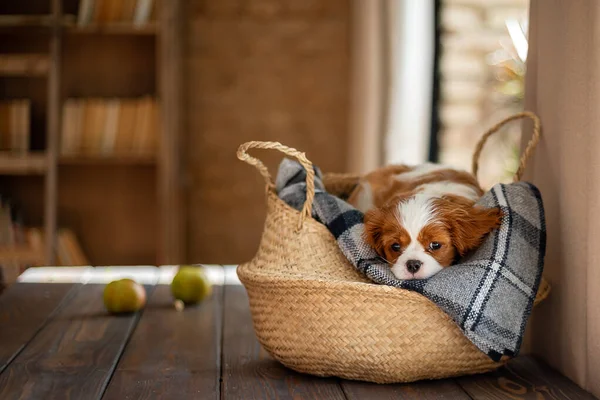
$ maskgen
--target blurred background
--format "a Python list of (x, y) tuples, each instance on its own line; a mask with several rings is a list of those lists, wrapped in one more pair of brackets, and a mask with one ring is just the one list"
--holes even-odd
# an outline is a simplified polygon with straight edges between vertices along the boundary
[[(264, 184), (257, 171), (236, 159), (235, 152), (240, 143), (252, 140), (275, 140), (301, 150), (326, 172), (363, 173), (386, 163), (440, 162), (469, 170), (475, 143), (486, 129), (509, 114), (522, 110), (527, 42), (528, 0), (28, 0), (0, 3), (0, 259), (4, 282), (10, 282), (29, 265), (107, 265), (203, 263), (239, 263), (254, 256), (265, 217)], [(516, 169), (520, 136), (518, 123), (493, 139), (482, 156), (479, 179), (485, 187), (507, 180)], [(281, 155), (260, 153), (274, 175)]]

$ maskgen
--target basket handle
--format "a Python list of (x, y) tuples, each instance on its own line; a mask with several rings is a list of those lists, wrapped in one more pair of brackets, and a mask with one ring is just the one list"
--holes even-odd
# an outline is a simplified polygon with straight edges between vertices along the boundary
[(476, 178), (478, 173), (480, 155), (485, 144), (489, 137), (505, 125), (511, 121), (524, 118), (532, 119), (534, 124), (532, 137), (526, 147), (520, 159), (519, 166), (513, 178), (514, 183), (520, 181), (526, 167), (529, 158), (539, 142), (541, 133), (541, 126), (539, 117), (532, 112), (526, 111), (509, 116), (492, 127), (483, 135), (477, 144), (472, 161), (472, 173)]
[(268, 189), (274, 190), (275, 186), (271, 176), (267, 168), (262, 161), (249, 155), (247, 151), (252, 148), (261, 149), (272, 149), (277, 150), (286, 155), (296, 158), (306, 171), (306, 199), (302, 209), (298, 223), (298, 230), (302, 227), (304, 220), (311, 217), (312, 209), (312, 205), (315, 193), (314, 178), (314, 170), (312, 162), (306, 158), (305, 153), (284, 145), (278, 142), (272, 142), (252, 141), (240, 145), (237, 152), (238, 159), (256, 167), (265, 180)]

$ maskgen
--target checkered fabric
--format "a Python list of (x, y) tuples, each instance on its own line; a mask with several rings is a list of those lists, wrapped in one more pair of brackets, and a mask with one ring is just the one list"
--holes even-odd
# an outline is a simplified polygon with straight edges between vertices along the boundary
[[(322, 182), (319, 168), (315, 168), (315, 196), (313, 204), (313, 218), (326, 225), (335, 238), (341, 250), (351, 264), (374, 282), (418, 292), (434, 302), (456, 322), (467, 338), (492, 359), (498, 361), (503, 355), (514, 356), (518, 354), (525, 328), (542, 275), (546, 241), (544, 210), (539, 190), (531, 184), (523, 182), (496, 185), (479, 200), (478, 205), (485, 207), (500, 206), (505, 215), (499, 228), (487, 236), (480, 247), (451, 267), (443, 270), (426, 280), (399, 280), (392, 274), (388, 264), (381, 261), (377, 254), (363, 239), (363, 214), (345, 201), (326, 192)], [(281, 163), (276, 181), (276, 186), (280, 198), (295, 209), (301, 210), (306, 196), (305, 171), (299, 163), (285, 158)]]

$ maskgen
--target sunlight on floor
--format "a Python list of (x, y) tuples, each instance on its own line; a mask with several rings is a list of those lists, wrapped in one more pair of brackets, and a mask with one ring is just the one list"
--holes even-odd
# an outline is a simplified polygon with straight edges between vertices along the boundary
[[(151, 266), (121, 266), (99, 267), (84, 266), (80, 267), (36, 267), (27, 269), (16, 281), (23, 283), (71, 283), (94, 284), (105, 284), (117, 279), (130, 278), (142, 284), (170, 284), (179, 266), (168, 265), (159, 267)], [(223, 285), (224, 281), (228, 285), (240, 285), (233, 265), (222, 266), (218, 265), (204, 265), (206, 273), (211, 282), (216, 285)]]

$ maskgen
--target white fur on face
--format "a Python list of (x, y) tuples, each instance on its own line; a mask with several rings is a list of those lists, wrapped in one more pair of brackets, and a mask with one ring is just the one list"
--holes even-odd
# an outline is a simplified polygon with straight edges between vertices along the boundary
[(423, 227), (432, 222), (434, 216), (433, 197), (429, 195), (419, 193), (412, 197), (398, 204), (398, 214), (400, 224), (404, 227), (411, 237), (411, 241), (415, 241)]
[[(401, 255), (391, 269), (392, 273), (399, 279), (407, 280), (408, 279), (426, 279), (434, 275), (444, 268), (430, 255), (426, 253), (422, 247), (419, 248), (408, 249)], [(414, 274), (408, 271), (406, 267), (406, 262), (409, 260), (420, 260), (422, 264), (419, 270)]]
[[(427, 253), (421, 243), (417, 240), (420, 232), (427, 225), (435, 221), (435, 211), (433, 205), (433, 201), (434, 197), (424, 194), (418, 194), (405, 201), (399, 203), (398, 208), (399, 221), (408, 233), (411, 240), (409, 245), (402, 253), (391, 268), (392, 273), (399, 279), (425, 279), (440, 271), (443, 267), (432, 256)], [(410, 260), (419, 260), (422, 264), (419, 270), (414, 274), (408, 271), (405, 263)]]

